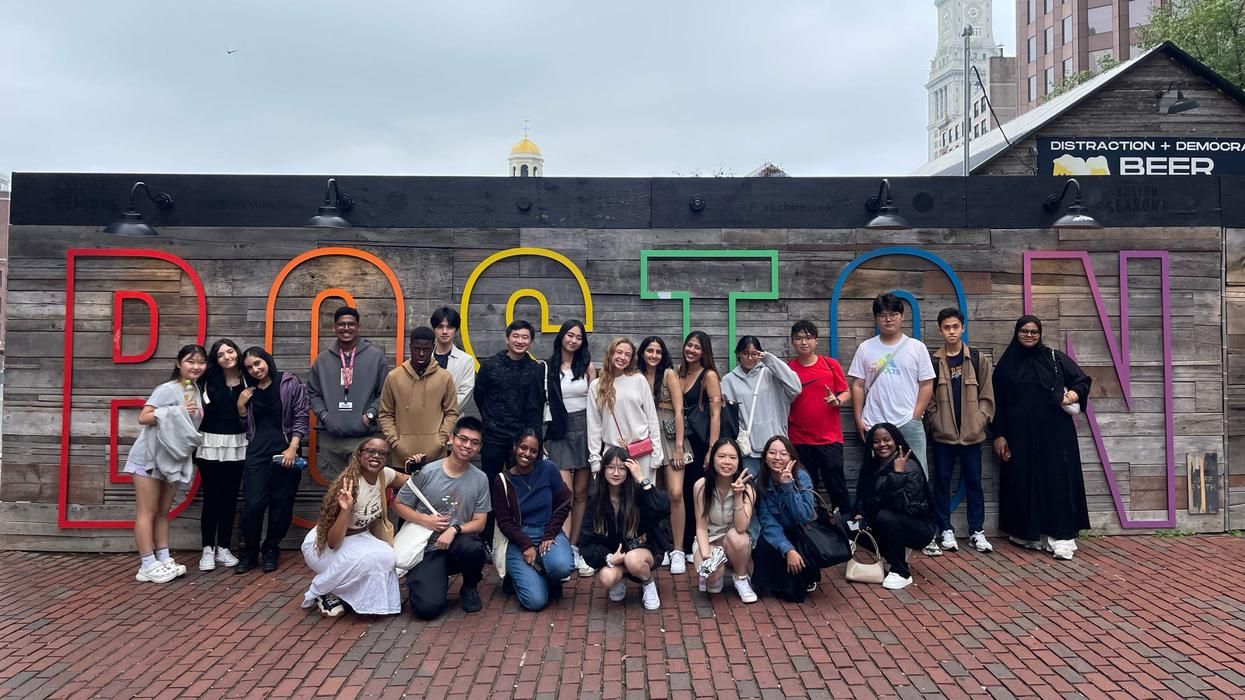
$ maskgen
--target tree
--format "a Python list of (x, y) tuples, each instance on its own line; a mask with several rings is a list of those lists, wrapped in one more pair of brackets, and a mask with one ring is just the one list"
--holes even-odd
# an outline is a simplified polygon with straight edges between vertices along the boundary
[(1152, 8), (1149, 26), (1139, 28), (1139, 43), (1144, 50), (1166, 41), (1170, 41), (1239, 87), (1245, 88), (1245, 0), (1167, 0), (1163, 4)]
[(1087, 81), (1099, 73), (1111, 70), (1121, 63), (1111, 55), (1107, 54), (1099, 57), (1097, 62), (1098, 66), (1097, 71), (1081, 71), (1065, 78), (1053, 87), (1051, 91), (1042, 97), (1043, 102), (1053, 99), (1069, 91), (1073, 88)]

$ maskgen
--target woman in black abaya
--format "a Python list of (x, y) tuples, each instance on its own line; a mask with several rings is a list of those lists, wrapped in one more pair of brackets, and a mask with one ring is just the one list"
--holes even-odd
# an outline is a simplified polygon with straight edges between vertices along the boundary
[(1024, 315), (1016, 323), (1014, 337), (998, 363), (993, 378), (997, 410), (992, 426), (995, 453), (1001, 461), (999, 496), (1000, 527), (1019, 545), (1053, 552), (1056, 559), (1071, 559), (1076, 549), (1077, 532), (1090, 526), (1073, 414), (1084, 410), (1092, 381), (1072, 359), (1042, 342), (1042, 323), (1036, 316)]

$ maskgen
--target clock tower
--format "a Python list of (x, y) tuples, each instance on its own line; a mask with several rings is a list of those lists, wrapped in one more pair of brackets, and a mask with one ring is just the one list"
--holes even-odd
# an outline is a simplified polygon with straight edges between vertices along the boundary
[[(984, 83), (989, 86), (989, 57), (998, 55), (999, 48), (994, 42), (992, 30), (992, 4), (990, 0), (934, 0), (938, 19), (938, 36), (936, 53), (931, 63), (929, 80), (926, 84), (928, 96), (928, 159), (933, 159), (951, 150), (963, 141), (962, 124), (964, 105), (964, 34), (966, 26), (971, 28), (970, 51), (971, 65), (976, 66)], [(982, 94), (975, 75), (969, 74), (972, 84), (970, 98), (979, 98)]]

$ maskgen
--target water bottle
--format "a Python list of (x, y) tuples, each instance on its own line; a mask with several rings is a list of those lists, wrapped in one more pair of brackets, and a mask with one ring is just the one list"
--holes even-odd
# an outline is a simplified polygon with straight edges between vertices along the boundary
[[(302, 471), (307, 465), (308, 463), (305, 457), (297, 456), (290, 468)], [(283, 466), (283, 456), (279, 454), (273, 456), (272, 463), (277, 466)]]

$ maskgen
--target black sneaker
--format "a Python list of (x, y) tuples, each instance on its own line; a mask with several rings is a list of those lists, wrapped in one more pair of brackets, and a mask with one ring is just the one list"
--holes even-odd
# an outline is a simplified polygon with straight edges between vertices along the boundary
[(252, 570), (256, 567), (257, 563), (255, 555), (244, 553), (239, 557), (238, 562), (234, 568), (234, 573), (237, 575), (245, 574)]
[(327, 617), (336, 617), (342, 615), (345, 611), (345, 604), (339, 597), (333, 594), (327, 594), (320, 597), (317, 601), (318, 607), (321, 614)]
[(479, 612), (482, 608), (482, 601), (478, 589), (474, 588), (463, 588), (460, 593), (460, 600), (463, 611), (467, 613)]
[(261, 570), (264, 572), (273, 572), (278, 568), (279, 552), (274, 550), (263, 553)]
[(491, 544), (486, 542), (483, 546), (484, 550), (486, 564), (493, 564), (493, 548)]

